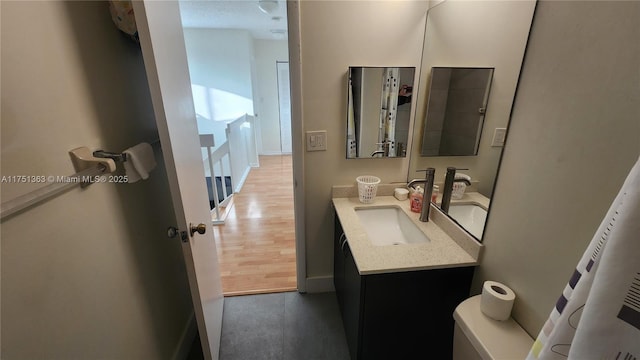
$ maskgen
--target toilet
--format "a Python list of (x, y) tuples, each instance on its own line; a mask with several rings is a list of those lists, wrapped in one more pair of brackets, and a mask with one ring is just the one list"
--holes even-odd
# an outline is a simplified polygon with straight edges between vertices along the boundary
[(504, 321), (493, 320), (482, 313), (480, 307), (481, 294), (465, 300), (459, 304), (454, 312), (455, 324), (453, 346), (453, 360), (513, 360), (526, 358), (533, 344), (534, 340), (511, 318)]

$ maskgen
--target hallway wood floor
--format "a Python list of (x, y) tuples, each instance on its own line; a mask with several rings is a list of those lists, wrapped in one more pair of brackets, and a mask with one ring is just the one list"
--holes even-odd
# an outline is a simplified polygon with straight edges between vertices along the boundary
[(279, 292), (296, 290), (296, 273), (293, 192), (292, 159), (290, 155), (280, 156), (260, 156), (260, 167), (252, 169), (241, 191), (233, 196), (233, 204), (226, 209), (228, 213), (224, 225), (214, 226), (214, 235), (216, 240), (221, 271), (223, 292), (227, 296)]

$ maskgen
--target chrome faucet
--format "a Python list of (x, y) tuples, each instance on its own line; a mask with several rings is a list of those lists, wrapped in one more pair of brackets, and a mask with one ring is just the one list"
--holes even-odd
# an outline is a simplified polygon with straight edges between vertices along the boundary
[(463, 179), (455, 179), (456, 170), (469, 170), (467, 169), (457, 169), (454, 167), (447, 167), (447, 169), (444, 186), (441, 204), (440, 208), (443, 212), (448, 213), (449, 208), (452, 194), (453, 188), (454, 183), (459, 182), (464, 182), (468, 186), (472, 185), (469, 180)]
[(370, 156), (371, 157), (376, 157), (380, 154), (382, 158), (388, 156), (390, 141), (384, 141), (382, 142), (376, 143), (377, 147), (377, 150), (373, 151)]
[(420, 221), (425, 222), (429, 222), (429, 215), (431, 200), (432, 193), (434, 182), (435, 172), (435, 168), (428, 168), (424, 170), (418, 170), (418, 172), (425, 171), (425, 179), (414, 179), (410, 181), (407, 185), (407, 187), (414, 188), (415, 184), (422, 183), (424, 184), (424, 189), (422, 205), (421, 213), (419, 219)]

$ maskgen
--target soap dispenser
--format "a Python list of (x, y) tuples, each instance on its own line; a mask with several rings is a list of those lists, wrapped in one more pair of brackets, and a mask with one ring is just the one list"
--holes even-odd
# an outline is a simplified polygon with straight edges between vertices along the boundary
[(422, 188), (420, 186), (416, 186), (415, 190), (411, 193), (410, 200), (410, 208), (412, 212), (420, 213), (422, 209), (424, 192)]

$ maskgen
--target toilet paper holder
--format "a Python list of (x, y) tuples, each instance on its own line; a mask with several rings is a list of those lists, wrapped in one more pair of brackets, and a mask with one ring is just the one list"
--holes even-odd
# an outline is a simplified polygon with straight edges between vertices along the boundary
[(110, 152), (102, 150), (98, 150), (93, 152), (93, 156), (97, 158), (106, 158), (111, 159), (117, 162), (123, 162), (127, 161), (127, 157), (126, 153), (122, 153)]
[[(102, 158), (111, 159), (117, 162), (121, 162), (122, 163), (127, 161), (127, 153), (111, 152), (103, 150), (97, 150), (93, 152), (93, 157), (98, 158)], [(155, 146), (157, 144), (161, 141), (158, 139), (155, 140), (148, 143)]]

